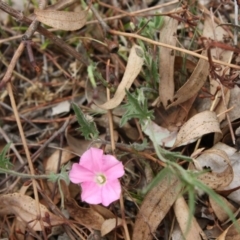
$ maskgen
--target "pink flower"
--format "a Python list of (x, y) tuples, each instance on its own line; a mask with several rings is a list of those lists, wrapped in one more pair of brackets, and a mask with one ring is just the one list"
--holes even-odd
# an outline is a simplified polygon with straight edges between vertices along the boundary
[(119, 161), (112, 155), (104, 155), (103, 150), (95, 148), (89, 148), (81, 157), (79, 163), (74, 163), (69, 173), (69, 177), (72, 183), (81, 184), (82, 190), (81, 198), (84, 201), (91, 204), (97, 204), (101, 203), (105, 206), (107, 206), (114, 201), (120, 198), (121, 191), (121, 187), (120, 183), (118, 179), (124, 175), (124, 169), (123, 164)]

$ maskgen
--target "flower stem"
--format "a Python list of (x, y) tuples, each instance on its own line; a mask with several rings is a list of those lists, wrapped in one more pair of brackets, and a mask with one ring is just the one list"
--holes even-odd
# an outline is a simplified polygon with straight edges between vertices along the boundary
[(49, 177), (50, 176), (45, 174), (41, 175), (35, 175), (27, 174), (16, 172), (12, 170), (1, 168), (0, 169), (0, 173), (4, 173), (19, 177), (24, 178), (39, 179), (48, 179)]

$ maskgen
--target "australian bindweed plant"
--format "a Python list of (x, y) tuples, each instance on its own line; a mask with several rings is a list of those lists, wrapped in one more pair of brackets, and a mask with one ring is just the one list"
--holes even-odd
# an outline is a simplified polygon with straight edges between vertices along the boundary
[[(157, 143), (154, 138), (154, 133), (150, 138), (154, 147), (156, 153), (158, 157), (161, 161), (165, 163), (165, 168), (158, 173), (150, 184), (146, 188), (142, 190), (141, 195), (144, 195), (153, 188), (167, 175), (173, 175), (177, 176), (180, 180), (182, 184), (183, 194), (187, 196), (189, 205), (189, 225), (192, 219), (195, 209), (195, 203), (198, 197), (196, 192), (204, 192), (223, 208), (233, 222), (237, 222), (233, 214), (216, 192), (203, 183), (198, 179), (199, 174), (204, 174), (206, 171), (195, 172), (191, 170), (185, 169), (176, 162), (180, 159), (190, 163), (194, 160), (191, 157), (185, 156), (180, 153), (167, 150), (160, 147)], [(132, 92), (126, 91), (127, 100), (125, 105), (123, 105), (125, 112), (121, 119), (120, 127), (130, 120), (134, 118), (138, 120), (142, 128), (143, 129), (146, 122), (154, 119), (153, 110), (150, 110), (146, 96), (145, 97), (146, 92), (143, 88), (139, 88)], [(80, 130), (85, 139), (96, 139), (98, 136), (98, 131), (95, 124), (92, 119), (90, 119), (84, 115), (80, 108), (77, 105), (73, 104), (73, 108), (75, 112), (78, 122), (80, 126)], [(141, 147), (137, 148), (140, 151), (144, 150), (148, 145), (146, 140)]]
[[(198, 192), (202, 192), (206, 194), (213, 199), (216, 203), (220, 205), (229, 216), (232, 221), (236, 223), (236, 220), (233, 213), (214, 190), (210, 188), (199, 180), (198, 176), (207, 172), (205, 171), (200, 171), (198, 172), (186, 169), (185, 169), (180, 165), (176, 161), (180, 159), (185, 161), (191, 163), (193, 159), (191, 157), (185, 156), (178, 152), (175, 152), (164, 149), (159, 146), (154, 139), (154, 133), (151, 138), (153, 146), (158, 157), (161, 161), (165, 163), (165, 168), (158, 173), (150, 184), (138, 194), (140, 199), (159, 183), (161, 180), (167, 176), (175, 175), (180, 179), (182, 186), (182, 194), (188, 197), (189, 213), (189, 217), (188, 224), (190, 224), (195, 210), (195, 203), (198, 198)], [(143, 129), (145, 122), (154, 118), (153, 114), (153, 110), (149, 110), (149, 107), (143, 91), (142, 89), (136, 89), (134, 93), (130, 93), (130, 92), (126, 90), (127, 102), (124, 106), (125, 110), (125, 113), (122, 117), (120, 124), (121, 127), (128, 121), (134, 118), (138, 120)], [(96, 126), (91, 119), (90, 122), (88, 119), (76, 105), (73, 105), (73, 108), (76, 114), (77, 119), (80, 126), (80, 130), (83, 136), (87, 139), (91, 138), (96, 140), (98, 133)], [(144, 150), (148, 145), (146, 140), (141, 147), (137, 146), (138, 151)]]

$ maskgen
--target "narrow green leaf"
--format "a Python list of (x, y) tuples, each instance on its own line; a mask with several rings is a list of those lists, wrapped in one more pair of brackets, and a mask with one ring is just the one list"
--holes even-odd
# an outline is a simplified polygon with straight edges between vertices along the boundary
[(152, 119), (153, 117), (153, 112), (151, 109), (150, 111), (148, 110), (147, 101), (141, 91), (137, 91), (137, 94), (131, 93), (130, 92), (126, 90), (126, 95), (128, 100), (126, 104), (122, 107), (126, 108), (126, 111), (122, 118), (120, 123), (120, 127), (121, 127), (128, 121), (133, 118), (138, 118), (141, 124), (144, 120), (148, 119)]
[(11, 143), (8, 143), (3, 149), (1, 153), (0, 154), (0, 168), (6, 169), (10, 169), (8, 168), (13, 165), (11, 163), (9, 159), (9, 158), (6, 157), (7, 151), (9, 150)]
[(76, 117), (80, 126), (79, 130), (80, 130), (82, 134), (85, 138), (87, 140), (92, 140), (97, 138), (99, 134), (99, 133), (94, 122), (90, 119), (87, 119), (87, 118), (79, 107), (74, 103), (72, 105), (74, 111), (76, 115)]

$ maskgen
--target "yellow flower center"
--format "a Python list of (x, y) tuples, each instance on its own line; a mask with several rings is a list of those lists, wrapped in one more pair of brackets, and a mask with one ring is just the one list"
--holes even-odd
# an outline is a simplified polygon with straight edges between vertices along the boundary
[(106, 177), (102, 174), (98, 174), (96, 177), (96, 182), (101, 185), (103, 185), (106, 181)]

